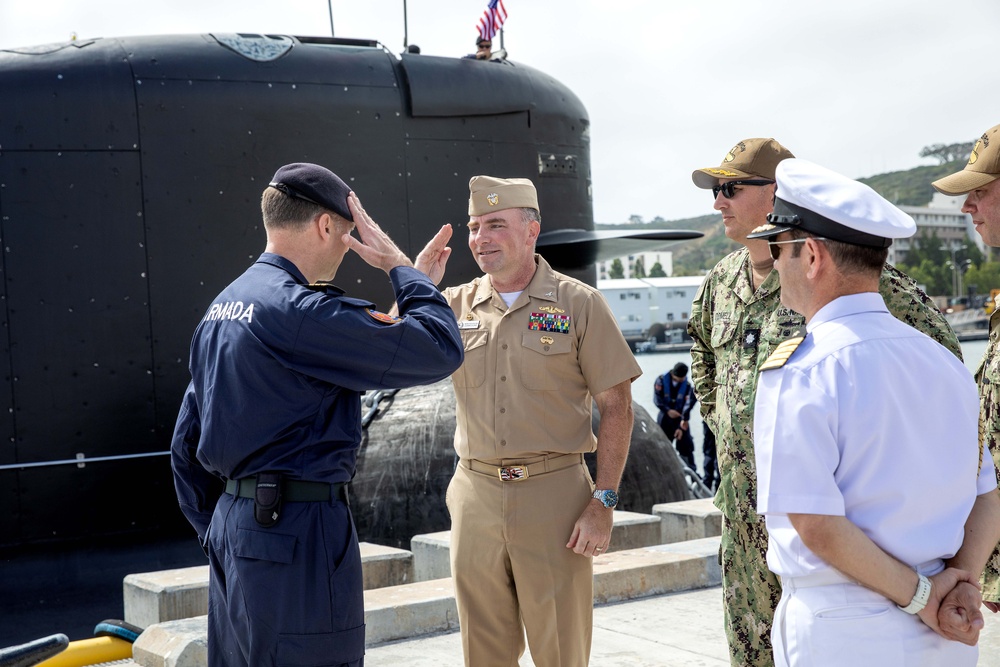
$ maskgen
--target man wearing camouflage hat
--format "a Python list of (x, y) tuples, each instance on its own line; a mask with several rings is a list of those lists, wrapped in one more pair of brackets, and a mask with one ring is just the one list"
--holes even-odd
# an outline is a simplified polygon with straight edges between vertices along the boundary
[[(807, 161), (789, 158), (776, 167), (777, 197), (769, 221), (747, 237), (766, 240), (780, 278), (782, 304), (804, 315), (806, 327), (782, 343), (761, 367), (754, 413), (754, 441), (758, 488), (757, 510), (767, 518), (769, 569), (781, 577), (782, 595), (774, 617), (772, 635), (775, 663), (781, 667), (837, 665), (917, 665), (951, 667), (976, 664), (978, 628), (971, 628), (961, 643), (951, 640), (946, 625), (956, 617), (947, 606), (972, 593), (972, 604), (962, 609), (983, 627), (974, 582), (1000, 535), (1000, 505), (991, 455), (978, 444), (975, 424), (978, 407), (975, 385), (965, 366), (940, 344), (892, 317), (877, 289), (892, 239), (911, 237), (917, 229), (912, 219), (865, 185)], [(931, 412), (948, 416), (944, 419), (921, 419)]]
[[(985, 131), (974, 145), (967, 163), (963, 170), (931, 183), (936, 190), (950, 196), (967, 195), (962, 211), (971, 215), (975, 228), (987, 246), (1000, 247), (1000, 161), (1000, 124)], [(975, 379), (979, 387), (980, 401), (979, 432), (981, 442), (988, 446), (1000, 468), (1000, 309), (995, 309), (990, 319), (990, 337), (986, 352), (976, 371)], [(1000, 545), (990, 557), (983, 575), (982, 594), (986, 606), (995, 613), (1000, 611)]]
[[(745, 247), (723, 258), (708, 274), (694, 298), (688, 330), (693, 339), (691, 377), (706, 422), (716, 435), (721, 482), (714, 502), (724, 515), (721, 551), (725, 624), (732, 665), (771, 665), (770, 626), (781, 592), (779, 580), (766, 567), (767, 532), (755, 509), (757, 495), (752, 433), (754, 400), (759, 367), (781, 341), (791, 336), (803, 323), (802, 317), (780, 303), (780, 285), (766, 241), (746, 238), (752, 230), (765, 223), (774, 203), (776, 166), (794, 155), (772, 138), (752, 138), (739, 142), (725, 155), (720, 166), (695, 170), (691, 176), (696, 186), (714, 191), (714, 208), (721, 213), (727, 237)], [(886, 263), (878, 289), (895, 317), (932, 336), (960, 357), (962, 352), (953, 331), (933, 304), (911, 279)]]
[[(618, 488), (628, 451), (632, 426), (631, 383), (641, 372), (607, 303), (597, 289), (554, 271), (534, 250), (541, 223), (536, 190), (530, 180), (474, 176), (470, 182), (468, 245), (485, 276), (443, 291), (458, 320), (466, 352), (465, 363), (452, 377), (456, 395), (456, 450), (460, 460), (446, 496), (452, 519), (451, 562), (466, 665), (515, 667), (524, 649), (525, 631), (534, 664), (540, 667), (585, 667), (589, 660), (592, 630), (593, 578), (592, 558), (608, 549)], [(437, 282), (442, 278), (449, 251), (447, 234), (434, 237), (414, 264)], [(582, 455), (597, 450), (596, 490)], [(600, 408), (600, 424), (595, 438), (591, 418), (593, 402)]]

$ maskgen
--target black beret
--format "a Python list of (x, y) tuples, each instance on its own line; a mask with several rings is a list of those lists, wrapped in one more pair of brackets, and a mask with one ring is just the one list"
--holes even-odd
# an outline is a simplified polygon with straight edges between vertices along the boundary
[(269, 185), (288, 196), (317, 204), (336, 213), (349, 221), (354, 221), (348, 205), (347, 200), (351, 190), (343, 180), (327, 168), (312, 163), (294, 163), (280, 167), (275, 173)]

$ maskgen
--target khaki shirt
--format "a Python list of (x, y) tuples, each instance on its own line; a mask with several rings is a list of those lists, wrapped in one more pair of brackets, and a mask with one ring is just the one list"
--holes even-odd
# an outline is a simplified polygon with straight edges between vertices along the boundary
[(642, 373), (604, 298), (597, 289), (552, 270), (545, 260), (536, 254), (537, 268), (529, 284), (509, 309), (487, 275), (443, 292), (457, 317), (465, 349), (465, 362), (452, 376), (457, 401), (455, 446), (459, 457), (489, 461), (532, 457), (552, 453), (584, 453), (596, 450), (597, 439), (592, 430), (592, 397), (626, 380), (633, 380)]
[[(694, 298), (688, 330), (693, 340), (691, 378), (705, 420), (716, 435), (718, 462), (721, 480), (714, 503), (730, 521), (757, 522), (756, 503), (756, 475), (753, 445), (753, 414), (759, 367), (782, 341), (804, 326), (804, 318), (780, 304), (779, 274), (773, 270), (755, 291), (751, 282), (749, 252), (744, 248), (725, 257), (709, 272)], [(941, 343), (961, 360), (961, 347), (951, 327), (929, 299), (910, 278), (887, 263), (880, 279), (879, 290), (891, 314)]]

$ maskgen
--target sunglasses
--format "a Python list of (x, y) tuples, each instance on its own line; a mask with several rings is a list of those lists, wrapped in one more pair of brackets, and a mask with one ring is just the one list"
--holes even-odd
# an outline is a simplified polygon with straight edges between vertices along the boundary
[(750, 179), (746, 180), (736, 180), (717, 185), (712, 187), (713, 198), (717, 198), (720, 191), (726, 199), (731, 199), (736, 191), (734, 186), (741, 185), (760, 186), (774, 184), (774, 180), (758, 179)]
[(810, 239), (819, 241), (828, 240), (824, 237), (806, 237), (796, 239), (781, 241), (768, 241), (768, 243), (770, 254), (773, 260), (777, 261), (781, 252), (780, 246), (784, 244), (802, 243)]

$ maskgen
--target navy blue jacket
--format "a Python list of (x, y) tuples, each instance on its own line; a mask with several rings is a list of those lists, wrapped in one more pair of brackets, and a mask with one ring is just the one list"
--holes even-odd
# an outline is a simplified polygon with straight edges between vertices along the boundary
[(691, 384), (685, 378), (678, 384), (676, 388), (672, 387), (672, 379), (669, 373), (664, 373), (654, 381), (654, 404), (660, 411), (661, 415), (658, 421), (665, 417), (667, 410), (672, 409), (682, 413), (682, 421), (689, 421), (691, 411), (697, 401)]
[(191, 381), (183, 399), (171, 446), (175, 485), (181, 509), (203, 540), (222, 489), (220, 478), (238, 479), (264, 472), (284, 472), (289, 478), (333, 483), (350, 481), (355, 471), (356, 456), (361, 437), (361, 391), (424, 385), (450, 376), (463, 362), (463, 347), (454, 314), (431, 280), (415, 269), (401, 266), (389, 272), (401, 316), (396, 320), (374, 310), (374, 303), (348, 297), (332, 286), (309, 286), (300, 271), (288, 259), (266, 252), (248, 270), (220, 293), (195, 329), (190, 352)]

